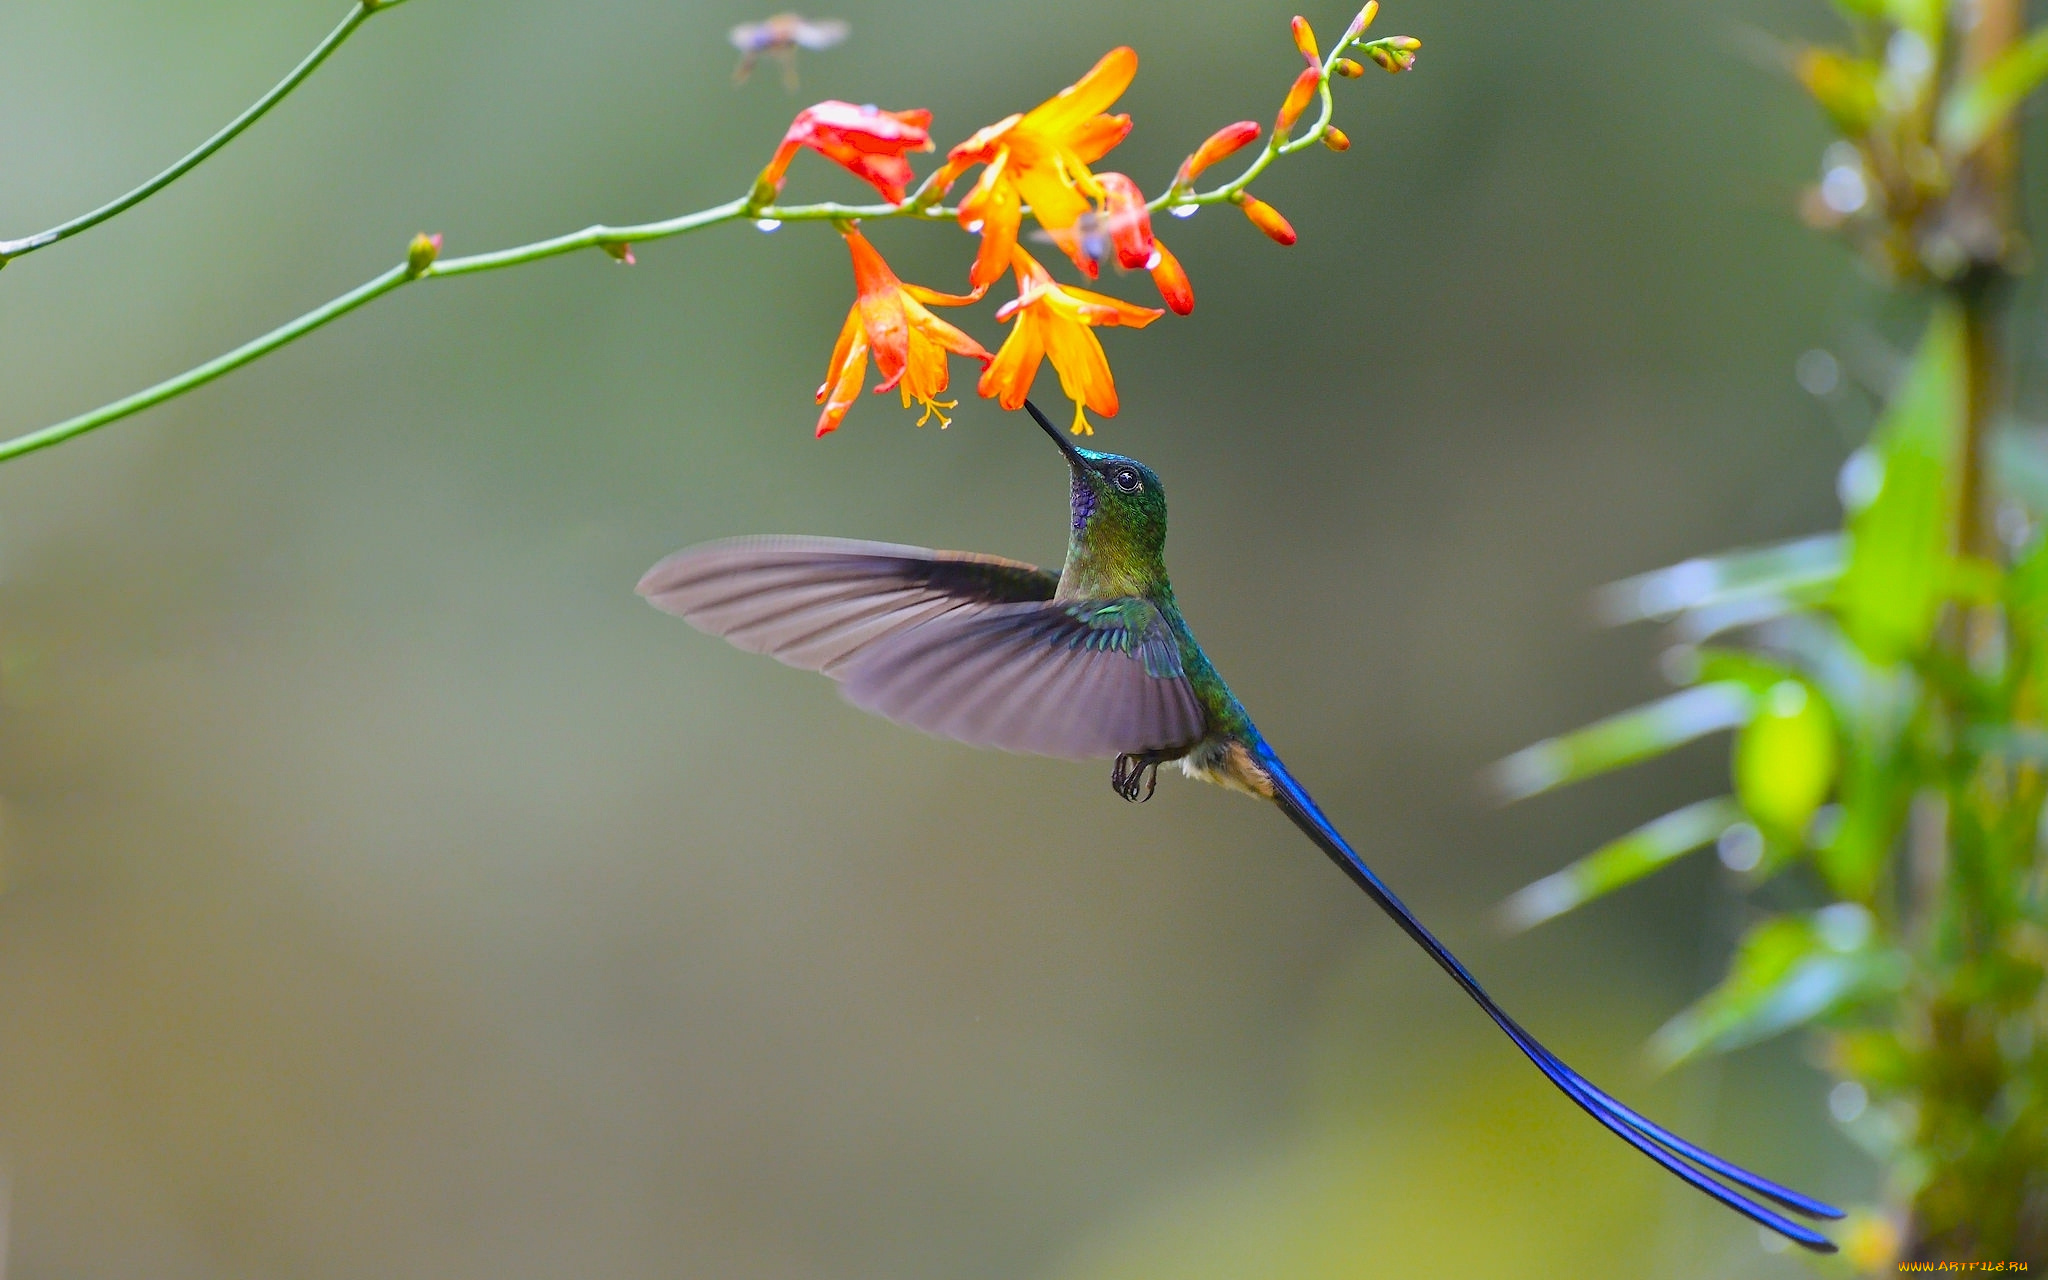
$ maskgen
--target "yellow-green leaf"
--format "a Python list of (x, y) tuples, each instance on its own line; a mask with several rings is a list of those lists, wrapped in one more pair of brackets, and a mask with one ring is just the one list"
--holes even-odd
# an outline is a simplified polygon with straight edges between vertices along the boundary
[(1833, 716), (1818, 693), (1801, 680), (1783, 680), (1769, 689), (1735, 742), (1732, 771), (1737, 796), (1759, 826), (1794, 842), (1800, 838), (1833, 784), (1837, 766), (1837, 743)]
[(1809, 598), (1836, 581), (1844, 569), (1845, 545), (1841, 534), (1832, 533), (1693, 559), (1607, 585), (1596, 594), (1595, 606), (1604, 621), (1615, 624), (1669, 618), (1680, 613), (1764, 597)]
[(1726, 1050), (1759, 1041), (1901, 986), (1905, 977), (1905, 959), (1875, 938), (1871, 914), (1860, 906), (1840, 902), (1805, 917), (1776, 917), (1753, 927), (1738, 946), (1728, 974), (1718, 986), (1655, 1033), (1648, 1049), (1654, 1062), (1664, 1069), (1704, 1052)]
[(1877, 118), (1880, 106), (1878, 88), (1881, 71), (1877, 64), (1832, 48), (1812, 47), (1801, 51), (1794, 62), (1794, 72), (1804, 87), (1844, 134), (1854, 137), (1866, 133)]
[(1896, 662), (1924, 647), (1936, 623), (1951, 572), (1957, 493), (1956, 455), (1964, 432), (1963, 325), (1952, 306), (1936, 310), (1900, 389), (1886, 408), (1870, 441), (1844, 468), (1843, 497), (1848, 508), (1849, 558), (1836, 599), (1846, 631), (1865, 655), (1877, 662)]
[(1637, 880), (1688, 853), (1715, 841), (1727, 828), (1742, 819), (1742, 810), (1729, 797), (1721, 797), (1691, 804), (1655, 820), (1603, 846), (1560, 871), (1528, 885), (1508, 899), (1502, 906), (1502, 917), (1511, 928), (1526, 929)]
[(2042, 28), (2010, 47), (1988, 66), (1956, 87), (1943, 104), (1937, 121), (1936, 136), (1941, 146), (1953, 153), (1964, 154), (1978, 147), (2048, 75), (2048, 28)]
[(1497, 763), (1491, 772), (1494, 785), (1506, 801), (1522, 799), (1573, 781), (1646, 759), (1713, 732), (1737, 726), (1748, 718), (1751, 694), (1737, 683), (1703, 684), (1607, 718), (1573, 732), (1533, 744)]

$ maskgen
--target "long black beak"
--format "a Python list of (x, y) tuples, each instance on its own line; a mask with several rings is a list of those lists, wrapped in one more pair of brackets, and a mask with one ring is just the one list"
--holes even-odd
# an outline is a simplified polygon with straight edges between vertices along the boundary
[(1076, 467), (1086, 467), (1086, 462), (1080, 455), (1078, 448), (1071, 441), (1068, 435), (1047, 418), (1034, 403), (1026, 399), (1023, 405), (1031, 415), (1053, 440), (1067, 457), (1071, 464)]

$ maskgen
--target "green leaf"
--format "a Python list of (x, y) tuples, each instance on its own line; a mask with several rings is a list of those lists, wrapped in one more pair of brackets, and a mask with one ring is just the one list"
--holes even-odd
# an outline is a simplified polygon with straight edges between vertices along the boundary
[(1655, 1033), (1648, 1049), (1658, 1067), (1665, 1069), (1705, 1052), (1721, 1052), (1762, 1040), (1902, 987), (1908, 970), (1904, 956), (1876, 941), (1872, 916), (1860, 906), (1841, 902), (1806, 916), (1772, 918), (1751, 929), (1738, 946), (1728, 974), (1718, 986)]
[(1754, 695), (1760, 696), (1782, 681), (1796, 678), (1798, 673), (1788, 666), (1745, 650), (1727, 647), (1709, 646), (1699, 648), (1695, 655), (1699, 679), (1702, 683), (1721, 682), (1740, 684)]
[(1939, 40), (1944, 19), (1944, 0), (1835, 0), (1836, 7), (1850, 20), (1887, 21), (1915, 32), (1933, 44)]
[(1958, 85), (1943, 104), (1936, 125), (1936, 138), (1943, 148), (1955, 154), (1966, 154), (1979, 146), (2048, 75), (2048, 28), (2042, 28), (2009, 48), (1980, 72)]
[(1665, 619), (1685, 612), (1770, 596), (1813, 597), (1841, 577), (1845, 559), (1845, 538), (1832, 533), (1695, 559), (1613, 583), (1596, 593), (1595, 606), (1603, 620), (1612, 624)]
[(1882, 0), (1883, 9), (1890, 20), (1898, 26), (1920, 35), (1938, 55), (1946, 21), (1947, 0)]
[(1802, 680), (1783, 680), (1769, 689), (1734, 744), (1732, 773), (1736, 792), (1744, 807), (1762, 829), (1788, 841), (1799, 841), (1835, 780), (1838, 752), (1834, 717), (1820, 694)]
[(1738, 726), (1748, 719), (1752, 698), (1740, 684), (1716, 683), (1696, 686), (1651, 703), (1614, 715), (1578, 730), (1531, 745), (1498, 762), (1491, 771), (1493, 785), (1507, 802), (1526, 798), (1570, 782), (1649, 758), (1710, 733)]
[(1794, 63), (1795, 75), (1840, 131), (1853, 138), (1867, 133), (1877, 118), (1880, 107), (1878, 88), (1881, 70), (1877, 64), (1836, 49), (1815, 47), (1801, 50)]
[(1909, 762), (1890, 743), (1858, 743), (1851, 737), (1840, 780), (1841, 822), (1825, 841), (1812, 848), (1814, 862), (1830, 891), (1847, 901), (1867, 904), (1873, 901), (1907, 815), (1914, 780)]
[(2005, 585), (2005, 599), (2014, 630), (2035, 640), (2048, 639), (2048, 581), (2048, 537), (2040, 537), (2023, 553), (2007, 575)]
[(1603, 846), (1560, 871), (1528, 885), (1509, 898), (1500, 909), (1509, 928), (1524, 930), (1644, 877), (1681, 856), (1715, 841), (1725, 829), (1742, 819), (1742, 809), (1728, 796), (1697, 802), (1663, 816)]
[(1859, 648), (1875, 662), (1896, 662), (1921, 649), (1932, 635), (1950, 577), (1957, 494), (1956, 455), (1964, 431), (1963, 324), (1952, 306), (1936, 310), (1900, 390), (1886, 408), (1868, 444), (1845, 465), (1843, 486), (1848, 507), (1849, 559), (1836, 596), (1844, 626)]

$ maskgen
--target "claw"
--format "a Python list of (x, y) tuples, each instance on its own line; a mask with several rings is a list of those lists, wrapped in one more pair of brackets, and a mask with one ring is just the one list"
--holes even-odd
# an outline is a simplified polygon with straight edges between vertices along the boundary
[(1114, 763), (1111, 780), (1113, 790), (1127, 802), (1142, 803), (1149, 800), (1156, 790), (1157, 774), (1161, 760), (1148, 753), (1125, 753), (1119, 755)]

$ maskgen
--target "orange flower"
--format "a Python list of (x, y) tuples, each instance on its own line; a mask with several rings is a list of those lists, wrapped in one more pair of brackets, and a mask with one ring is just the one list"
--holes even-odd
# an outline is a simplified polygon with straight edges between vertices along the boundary
[(1125, 174), (1106, 172), (1096, 176), (1105, 193), (1104, 218), (1121, 268), (1148, 270), (1169, 308), (1182, 316), (1190, 313), (1195, 303), (1190, 283), (1175, 257), (1153, 237), (1149, 212), (1140, 188)]
[(1074, 434), (1093, 434), (1083, 409), (1109, 417), (1118, 412), (1118, 398), (1106, 357), (1092, 328), (1119, 325), (1141, 328), (1164, 314), (1160, 309), (1141, 307), (1086, 290), (1068, 288), (1054, 282), (1043, 266), (1020, 248), (1012, 247), (1012, 260), (1020, 295), (997, 311), (998, 321), (1016, 320), (1013, 329), (979, 379), (979, 394), (997, 398), (1003, 408), (1013, 410), (1022, 405), (1043, 360), (1050, 357), (1064, 393), (1076, 402)]
[(874, 186), (891, 203), (901, 202), (914, 176), (905, 152), (933, 150), (928, 130), (932, 113), (925, 109), (890, 111), (828, 99), (799, 112), (770, 162), (757, 179), (752, 196), (754, 204), (768, 203), (781, 189), (787, 167), (800, 147), (809, 147)]
[(1072, 226), (1104, 194), (1087, 166), (1117, 145), (1131, 129), (1129, 116), (1103, 114), (1130, 84), (1138, 64), (1134, 50), (1123, 46), (1109, 52), (1077, 82), (1029, 112), (1012, 115), (980, 131), (951, 150), (938, 182), (942, 189), (975, 163), (985, 170), (958, 208), (961, 226), (982, 236), (981, 246), (969, 278), (977, 290), (993, 282), (1010, 263), (1025, 203), (1064, 251), (1086, 271), (1086, 254)]
[(858, 295), (837, 338), (825, 381), (814, 398), (825, 406), (814, 433), (820, 437), (837, 429), (858, 394), (871, 351), (883, 381), (873, 389), (877, 393), (899, 388), (905, 408), (921, 402), (926, 410), (918, 425), (938, 415), (942, 428), (951, 422), (942, 411), (958, 403), (936, 399), (949, 386), (947, 352), (979, 359), (985, 368), (993, 357), (974, 339), (932, 314), (927, 305), (955, 306), (977, 301), (981, 291), (965, 296), (950, 295), (902, 283), (863, 235), (851, 228), (843, 231), (851, 253)]

